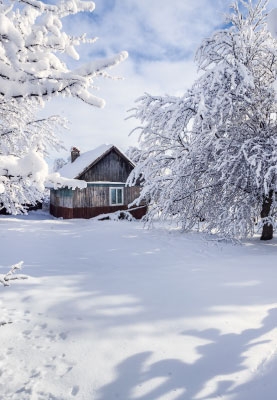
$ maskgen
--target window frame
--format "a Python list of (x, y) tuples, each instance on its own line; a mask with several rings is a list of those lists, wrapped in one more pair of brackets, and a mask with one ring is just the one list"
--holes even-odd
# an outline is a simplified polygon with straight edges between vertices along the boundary
[[(124, 205), (124, 187), (110, 187), (109, 190), (109, 202), (110, 206), (119, 206)], [(116, 192), (116, 203), (112, 203), (112, 191), (115, 190)], [(118, 202), (118, 193), (119, 189), (121, 192), (121, 202)]]

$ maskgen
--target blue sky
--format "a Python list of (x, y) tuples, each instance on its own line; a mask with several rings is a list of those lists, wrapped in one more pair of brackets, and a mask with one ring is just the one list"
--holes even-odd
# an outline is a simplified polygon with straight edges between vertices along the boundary
[[(60, 113), (70, 119), (70, 129), (62, 137), (67, 147), (76, 146), (83, 151), (89, 150), (103, 143), (112, 143), (125, 150), (131, 145), (136, 145), (136, 134), (129, 136), (130, 131), (138, 125), (138, 120), (125, 120), (128, 115), (127, 111), (135, 106), (135, 100), (145, 92), (157, 95), (172, 94), (170, 95), (182, 94), (192, 83), (196, 77), (196, 67), (194, 63), (194, 54), (202, 39), (209, 36), (224, 24), (224, 14), (228, 13), (231, 0), (95, 0), (96, 8), (92, 14), (80, 14), (65, 21), (65, 28), (73, 33), (78, 34), (86, 32), (90, 36), (100, 38), (93, 46), (81, 46), (80, 51), (80, 63), (112, 55), (123, 50), (127, 50), (129, 54), (129, 59), (111, 71), (113, 75), (124, 77), (124, 80), (100, 80), (94, 83), (100, 88), (96, 94), (106, 99), (106, 107), (102, 109), (92, 108), (79, 101), (64, 99), (56, 100), (47, 106), (47, 111), (51, 112)], [(277, 0), (271, 0), (269, 4), (270, 8), (277, 8)], [(60, 156), (65, 156), (64, 151)]]

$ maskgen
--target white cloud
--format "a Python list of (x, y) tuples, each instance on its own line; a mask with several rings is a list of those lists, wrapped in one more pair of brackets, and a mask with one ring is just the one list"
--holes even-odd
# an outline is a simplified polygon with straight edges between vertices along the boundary
[(228, 5), (225, 0), (196, 0), (192, 2), (187, 0), (175, 0), (171, 2), (164, 0), (97, 0), (96, 9), (92, 15), (79, 15), (79, 21), (70, 20), (71, 27), (76, 32), (80, 33), (83, 29), (93, 36), (100, 36), (99, 42), (94, 46), (92, 53), (102, 53), (104, 48), (107, 52), (125, 50), (144, 59), (181, 59), (184, 55), (193, 53), (203, 37), (211, 33), (214, 28), (224, 21), (223, 11), (227, 11)]
[(58, 99), (48, 105), (46, 111), (53, 113), (59, 112), (67, 117), (71, 122), (70, 130), (63, 137), (65, 144), (69, 147), (73, 145), (80, 147), (84, 151), (89, 150), (103, 143), (112, 143), (124, 149), (136, 142), (137, 135), (128, 136), (130, 132), (139, 123), (133, 119), (126, 121), (127, 110), (135, 106), (134, 101), (145, 92), (158, 95), (169, 94), (182, 94), (192, 83), (196, 76), (196, 68), (193, 63), (194, 51), (200, 43), (202, 38), (211, 34), (215, 27), (223, 22), (223, 11), (228, 11), (228, 2), (224, 0), (175, 0), (171, 2), (164, 0), (96, 0), (96, 10), (93, 17), (81, 13), (77, 18), (67, 20), (66, 26), (75, 33), (87, 32), (91, 36), (100, 36), (98, 42), (90, 48), (84, 46), (80, 47), (81, 61), (86, 61), (111, 54), (123, 50), (129, 51), (129, 59), (114, 70), (112, 74), (124, 76), (124, 81), (99, 80), (94, 84), (99, 85), (100, 90), (97, 94), (106, 100), (106, 107), (101, 110), (90, 107), (83, 103), (67, 99)]
[(268, 20), (268, 29), (273, 37), (276, 38), (277, 38), (277, 9), (275, 8), (269, 13)]

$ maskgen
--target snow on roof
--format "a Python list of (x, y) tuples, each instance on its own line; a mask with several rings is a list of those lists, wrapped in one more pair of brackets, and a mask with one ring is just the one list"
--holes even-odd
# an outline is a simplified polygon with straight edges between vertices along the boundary
[(100, 157), (108, 151), (115, 146), (103, 144), (93, 150), (80, 154), (80, 155), (72, 164), (71, 162), (67, 164), (58, 171), (62, 177), (69, 178), (71, 179), (76, 178), (88, 167)]

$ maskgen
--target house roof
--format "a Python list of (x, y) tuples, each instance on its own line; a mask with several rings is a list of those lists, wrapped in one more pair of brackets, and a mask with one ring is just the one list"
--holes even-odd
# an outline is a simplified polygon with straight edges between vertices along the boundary
[(116, 147), (113, 145), (109, 145), (103, 144), (98, 147), (92, 150), (88, 151), (84, 153), (81, 153), (79, 157), (77, 157), (73, 163), (70, 162), (64, 166), (58, 171), (62, 177), (73, 179), (79, 178), (83, 173), (101, 160), (105, 156), (111, 151), (114, 150), (122, 156), (128, 162), (133, 166), (134, 166), (133, 162), (126, 156)]

